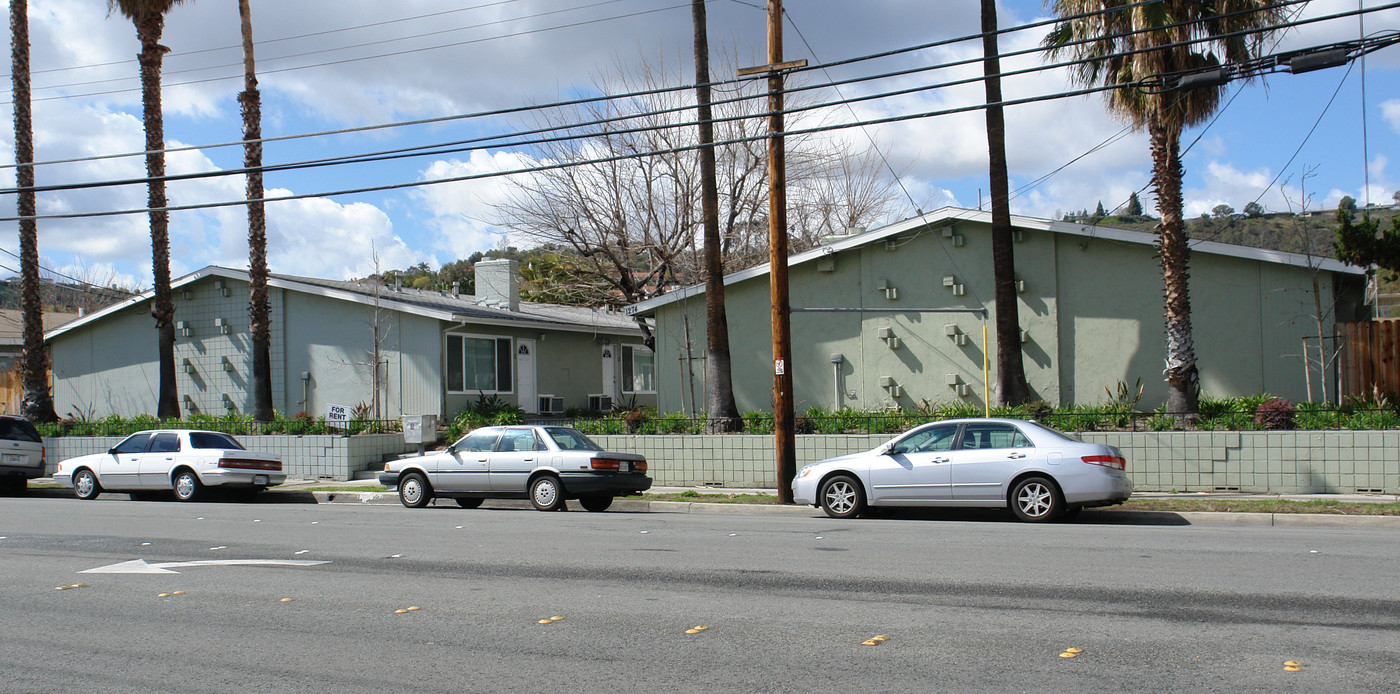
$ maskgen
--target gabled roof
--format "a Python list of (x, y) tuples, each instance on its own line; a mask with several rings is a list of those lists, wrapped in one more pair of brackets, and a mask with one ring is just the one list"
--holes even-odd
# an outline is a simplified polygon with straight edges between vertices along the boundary
[[(341, 281), (273, 274), (269, 278), (269, 287), (298, 292), (370, 306), (377, 301), (382, 308), (452, 322), (574, 332), (604, 333), (622, 335), (641, 335), (635, 319), (616, 311), (521, 301), (517, 311), (479, 303), (473, 295), (453, 295), (447, 292), (388, 287), (368, 282)], [(50, 331), (44, 337), (49, 339), (153, 298), (153, 291), (147, 291)], [(172, 291), (210, 277), (249, 282), (248, 271), (209, 266), (171, 281)]]
[[(877, 242), (923, 227), (940, 227), (962, 222), (976, 222), (991, 225), (991, 213), (986, 211), (947, 207), (863, 233), (849, 236), (789, 257), (789, 267), (811, 262), (827, 255)], [(1357, 275), (1363, 274), (1365, 270), (1334, 259), (1192, 239), (1190, 245), (1193, 253), (1203, 253)], [(1011, 219), (1013, 228), (1051, 232), (1086, 238), (1100, 238), (1129, 243), (1154, 246), (1156, 234), (1093, 225), (1014, 215)], [(689, 286), (624, 308), (627, 315), (648, 315), (659, 307), (705, 293), (704, 283)], [(724, 277), (725, 286), (769, 274), (770, 265), (766, 263), (729, 274)]]

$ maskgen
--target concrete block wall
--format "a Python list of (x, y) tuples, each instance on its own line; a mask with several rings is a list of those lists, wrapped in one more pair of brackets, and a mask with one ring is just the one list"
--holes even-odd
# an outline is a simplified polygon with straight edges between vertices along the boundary
[[(1091, 432), (1078, 435), (1084, 440), (1119, 447), (1128, 461), (1127, 468), (1139, 491), (1234, 491), (1260, 493), (1346, 493), (1369, 492), (1400, 493), (1400, 431), (1231, 431), (1223, 432)], [(734, 435), (605, 435), (591, 437), (607, 449), (645, 454), (649, 462), (649, 473), (657, 486), (777, 487), (772, 436)], [(826, 458), (869, 450), (893, 437), (883, 435), (799, 435), (794, 438), (797, 467)]]
[[(289, 479), (320, 479), (347, 480), (353, 478), (356, 472), (380, 470), (385, 458), (416, 450), (416, 445), (405, 444), (402, 433), (348, 435), (252, 435), (235, 437), (249, 450), (273, 453), (280, 456)], [(125, 437), (54, 437), (44, 439), (47, 450), (47, 473), (52, 474), (58, 462), (79, 456), (105, 452)]]

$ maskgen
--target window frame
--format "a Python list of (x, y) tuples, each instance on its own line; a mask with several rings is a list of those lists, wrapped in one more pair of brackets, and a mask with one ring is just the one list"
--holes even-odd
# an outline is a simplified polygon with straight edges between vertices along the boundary
[[(656, 384), (655, 351), (640, 344), (622, 344), (619, 351), (621, 364), (621, 375), (620, 391), (624, 394), (656, 394)], [(632, 389), (636, 373), (636, 365), (635, 361), (639, 350), (651, 357), (650, 388), (639, 390)]]
[[(473, 333), (447, 332), (445, 336), (444, 347), (444, 364), (443, 379), (448, 394), (458, 395), (481, 394), (514, 394), (515, 367), (514, 360), (515, 339), (510, 336)], [(466, 388), (467, 376), (467, 352), (464, 339), (490, 340), (494, 342), (493, 359), (493, 378), (496, 388), (491, 389)], [(452, 340), (459, 340), (461, 362), (457, 365), (460, 370), (461, 382), (453, 383), (448, 379), (453, 367), (450, 362), (451, 346)], [(507, 381), (505, 390), (500, 387), (503, 374)], [(503, 360), (503, 355), (509, 358)]]

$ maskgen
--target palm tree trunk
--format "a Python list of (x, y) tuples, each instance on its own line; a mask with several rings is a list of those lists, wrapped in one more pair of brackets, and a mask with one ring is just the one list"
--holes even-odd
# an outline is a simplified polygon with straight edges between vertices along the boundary
[(1167, 412), (1189, 420), (1198, 414), (1199, 378), (1194, 350), (1188, 289), (1190, 252), (1184, 228), (1181, 182), (1184, 172), (1179, 158), (1180, 146), (1180, 129), (1153, 119), (1148, 124), (1153, 162), (1153, 183), (1156, 193), (1160, 218), (1158, 246), (1164, 280), (1166, 320), (1166, 367), (1164, 374), (1168, 387)]
[(986, 118), (988, 136), (992, 222), (992, 248), (995, 296), (996, 361), (997, 365), (996, 404), (1003, 407), (1022, 404), (1030, 397), (1024, 369), (1020, 337), (1018, 300), (1015, 285), (1014, 253), (1009, 205), (1009, 189), (1005, 145), (1005, 129), (1001, 90), (995, 0), (981, 0), (984, 56), (985, 92), (987, 101)]
[(245, 73), (245, 89), (238, 97), (242, 111), (245, 146), (245, 166), (248, 170), (246, 186), (250, 264), (250, 329), (253, 352), (252, 384), (253, 390), (253, 418), (261, 422), (273, 421), (275, 415), (272, 396), (270, 351), (270, 307), (267, 287), (268, 269), (266, 254), (266, 220), (263, 200), (262, 147), (260, 127), (260, 95), (256, 79), (250, 10), (248, 0), (239, 0)]
[(157, 12), (135, 21), (137, 32), (142, 48), (138, 57), (141, 68), (142, 93), (148, 184), (148, 203), (152, 242), (154, 298), (152, 312), (159, 335), (159, 384), (157, 416), (163, 419), (178, 419), (180, 415), (174, 358), (175, 330), (170, 281), (167, 201), (164, 181), (165, 167), (161, 89), (161, 72), (164, 53), (169, 49), (159, 44), (163, 30), (164, 16)]
[(11, 0), (12, 68), (15, 158), (17, 179), (21, 276), (21, 301), (23, 332), (23, 414), (34, 422), (51, 422), (57, 419), (48, 381), (48, 361), (44, 343), (37, 240), (36, 199), (33, 188), (35, 184), (30, 81), (30, 71), (27, 0)]
[(705, 0), (693, 0), (694, 46), (702, 192), (702, 210), (706, 283), (706, 313), (707, 359), (706, 382), (707, 429), (711, 431), (736, 431), (741, 423), (733, 394), (730, 349), (724, 291), (715, 158), (714, 149)]

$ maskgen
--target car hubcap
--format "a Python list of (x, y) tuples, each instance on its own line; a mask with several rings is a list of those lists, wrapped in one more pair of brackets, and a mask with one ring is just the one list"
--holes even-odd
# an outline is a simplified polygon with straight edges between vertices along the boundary
[(403, 488), (403, 494), (404, 500), (411, 504), (416, 503), (420, 500), (422, 493), (422, 488), (417, 479), (413, 478), (405, 482)]
[(193, 494), (194, 488), (194, 482), (190, 475), (182, 475), (177, 479), (176, 486), (176, 493), (182, 498), (188, 498)]
[(1019, 507), (1026, 515), (1034, 517), (1042, 516), (1049, 511), (1052, 501), (1051, 491), (1041, 484), (1034, 484), (1023, 487), (1018, 498)]
[(827, 491), (826, 500), (828, 507), (832, 510), (838, 513), (847, 513), (853, 508), (855, 501), (855, 495), (854, 491), (848, 483), (840, 482), (830, 486)]
[(552, 482), (546, 481), (537, 484), (534, 491), (535, 501), (542, 506), (551, 506), (556, 502), (557, 492)]
[(77, 480), (76, 486), (78, 494), (84, 496), (89, 495), (92, 491), (94, 482), (91, 476), (87, 474), (80, 474)]

